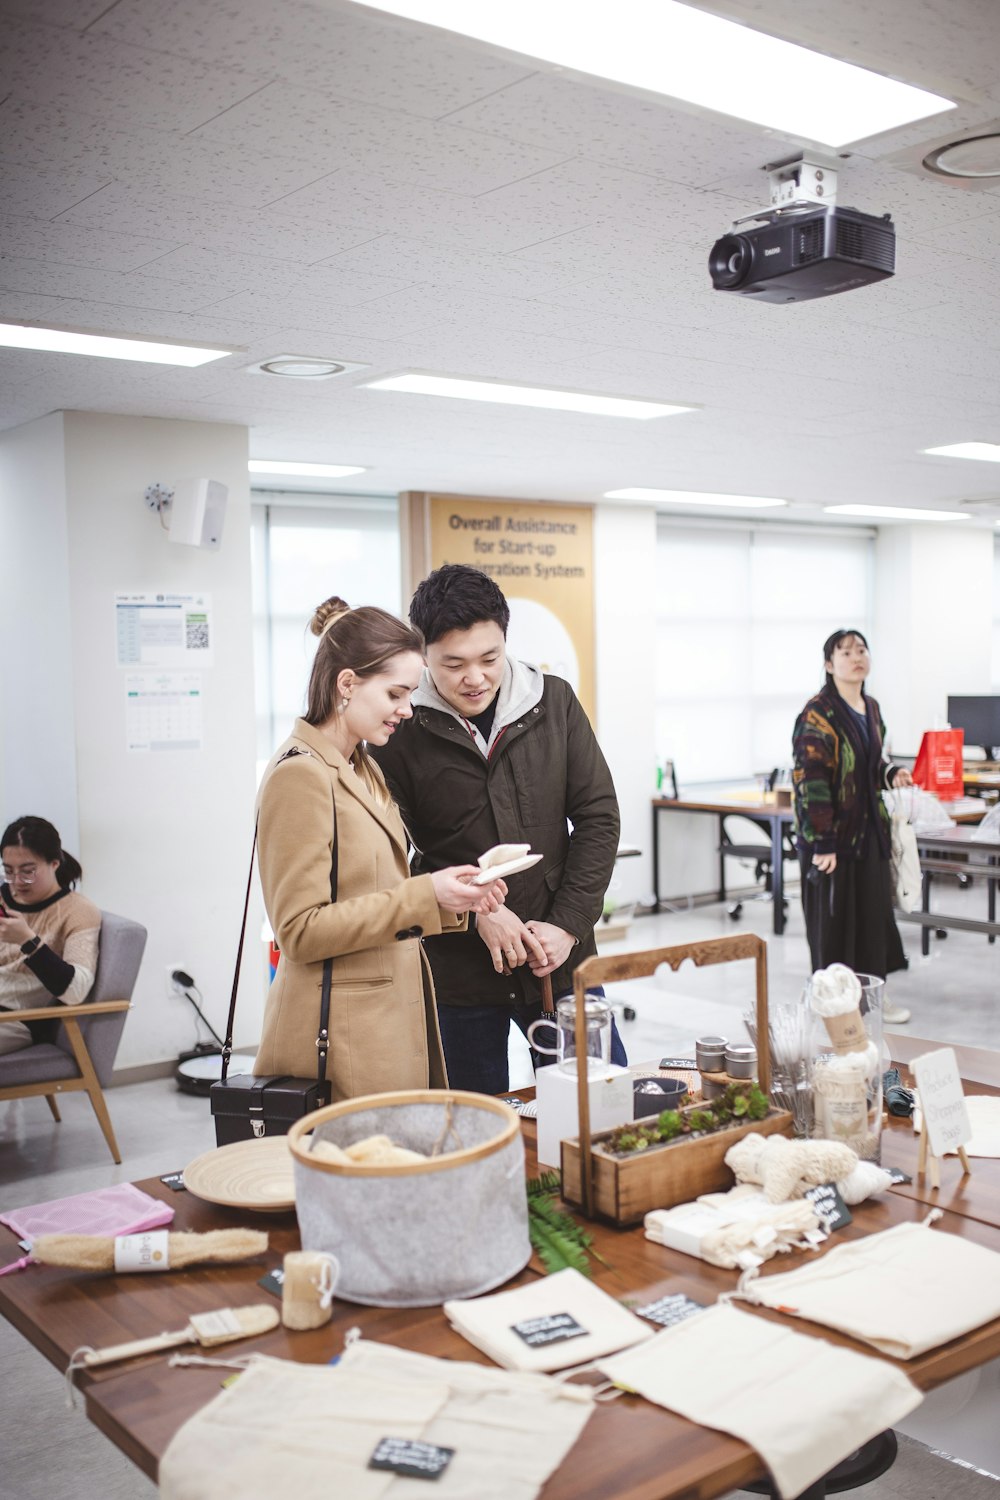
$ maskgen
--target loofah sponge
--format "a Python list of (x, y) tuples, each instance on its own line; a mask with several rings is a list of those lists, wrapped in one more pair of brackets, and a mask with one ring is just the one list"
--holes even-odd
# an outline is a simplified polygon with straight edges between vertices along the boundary
[(805, 1187), (848, 1178), (858, 1164), (858, 1157), (849, 1147), (830, 1141), (792, 1141), (780, 1136), (763, 1137), (752, 1132), (727, 1151), (725, 1161), (740, 1182), (760, 1183), (769, 1202), (778, 1203), (802, 1196)]
[[(166, 1252), (157, 1270), (179, 1270), (191, 1265), (235, 1263), (262, 1254), (268, 1247), (268, 1235), (263, 1232), (239, 1228), (201, 1233), (177, 1232), (168, 1234)], [(115, 1239), (110, 1237), (75, 1234), (51, 1234), (37, 1237), (32, 1244), (32, 1257), (40, 1263), (96, 1271), (115, 1269)]]
[(314, 1141), (311, 1148), (311, 1155), (318, 1159), (349, 1167), (361, 1167), (397, 1165), (427, 1160), (423, 1154), (394, 1144), (387, 1135), (378, 1135), (366, 1138), (346, 1148), (342, 1148), (334, 1143), (323, 1140)]

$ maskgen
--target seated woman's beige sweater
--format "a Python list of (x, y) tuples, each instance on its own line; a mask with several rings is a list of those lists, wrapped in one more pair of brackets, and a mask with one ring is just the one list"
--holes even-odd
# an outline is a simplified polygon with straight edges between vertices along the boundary
[[(57, 1001), (71, 1006), (85, 1001), (93, 986), (96, 971), (100, 928), (100, 912), (92, 902), (77, 891), (62, 891), (35, 905), (18, 903), (5, 884), (0, 890), (1, 903), (11, 914), (22, 915), (42, 942), (30, 956), (23, 956), (19, 945), (0, 942), (0, 1009), (8, 1011), (47, 1007)], [(7, 1021), (0, 1026), (0, 1055), (29, 1046), (33, 1039), (27, 1025)]]

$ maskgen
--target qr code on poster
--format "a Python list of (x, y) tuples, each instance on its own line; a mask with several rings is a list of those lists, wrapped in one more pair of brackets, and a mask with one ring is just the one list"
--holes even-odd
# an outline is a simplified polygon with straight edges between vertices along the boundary
[(186, 650), (208, 650), (210, 645), (209, 623), (207, 617), (203, 615), (186, 615)]

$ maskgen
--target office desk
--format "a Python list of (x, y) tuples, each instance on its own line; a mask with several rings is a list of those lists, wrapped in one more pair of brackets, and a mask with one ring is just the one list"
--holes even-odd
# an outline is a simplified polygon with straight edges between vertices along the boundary
[(659, 883), (659, 815), (667, 811), (711, 814), (718, 819), (719, 843), (719, 876), (718, 899), (725, 902), (726, 894), (724, 820), (727, 816), (741, 815), (766, 825), (770, 840), (773, 905), (773, 932), (781, 936), (785, 925), (783, 903), (783, 836), (794, 820), (792, 807), (760, 802), (758, 793), (752, 793), (750, 800), (743, 800), (734, 795), (727, 798), (723, 793), (717, 800), (697, 800), (658, 798), (652, 799), (652, 845), (654, 898), (658, 909), (660, 900)]
[[(896, 912), (897, 920), (921, 925), (921, 951), (925, 957), (929, 952), (931, 930), (939, 928), (962, 930), (986, 934), (991, 945), (1000, 933), (1000, 925), (996, 921), (996, 884), (1000, 874), (1000, 838), (987, 842), (974, 838), (975, 828), (964, 824), (932, 834), (917, 833), (916, 837), (922, 872), (921, 911), (909, 913)], [(987, 884), (987, 920), (930, 912), (930, 892), (934, 873), (985, 876)]]
[[(257, 1263), (145, 1276), (99, 1275), (35, 1266), (0, 1279), (0, 1311), (61, 1370), (77, 1345), (100, 1346), (181, 1326), (189, 1313), (268, 1300), (256, 1281), (299, 1242), (294, 1215), (241, 1215), (168, 1190), (156, 1178), (138, 1185), (176, 1207), (175, 1230), (231, 1227), (250, 1219), (271, 1232), (271, 1248)], [(543, 1490), (543, 1500), (708, 1500), (763, 1477), (760, 1459), (745, 1443), (692, 1423), (634, 1396), (598, 1406), (580, 1440)], [(154, 1481), (160, 1457), (177, 1427), (217, 1393), (225, 1372), (206, 1368), (169, 1368), (166, 1353), (83, 1373), (78, 1379), (90, 1420)], [(405, 1310), (365, 1308), (335, 1300), (333, 1322), (323, 1329), (295, 1334), (283, 1329), (215, 1351), (221, 1357), (256, 1351), (310, 1363), (324, 1363), (341, 1350), (346, 1330), (357, 1325), (363, 1336), (434, 1355), (489, 1364), (487, 1359), (450, 1329), (440, 1307)], [(679, 1291), (707, 1305), (735, 1286), (738, 1276), (647, 1241), (641, 1231), (594, 1225), (595, 1247), (608, 1264), (595, 1266), (595, 1281), (614, 1297), (634, 1296), (644, 1301)], [(929, 1389), (1000, 1356), (1000, 1319), (900, 1366), (919, 1388)], [(930, 1189), (915, 1196), (896, 1190), (854, 1209), (854, 1220), (837, 1238), (850, 1238), (926, 1217)], [(1000, 1252), (1000, 1206), (980, 1217), (947, 1208), (935, 1233), (948, 1231)], [(873, 1351), (825, 1328), (751, 1307), (747, 1314), (773, 1319), (805, 1333), (876, 1356)], [(892, 1156), (915, 1174), (916, 1143), (908, 1122), (892, 1122)], [(761, 1274), (789, 1269), (810, 1256), (803, 1252), (766, 1264)], [(16, 1257), (15, 1238), (0, 1226), (0, 1263)], [(531, 1164), (534, 1126), (523, 1122)], [(517, 1280), (527, 1282), (539, 1273), (532, 1264)], [(947, 1179), (958, 1166), (949, 1161), (942, 1168)]]
[(989, 767), (966, 768), (963, 773), (963, 782), (965, 790), (975, 795), (982, 796), (1000, 792), (1000, 769), (991, 763)]

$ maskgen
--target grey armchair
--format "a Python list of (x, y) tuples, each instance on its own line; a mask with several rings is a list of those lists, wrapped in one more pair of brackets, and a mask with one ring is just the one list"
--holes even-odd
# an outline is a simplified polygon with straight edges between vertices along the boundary
[(52, 1041), (42, 1041), (0, 1058), (0, 1101), (44, 1095), (56, 1123), (61, 1120), (55, 1094), (86, 1091), (115, 1163), (122, 1161), (102, 1090), (108, 1085), (146, 943), (147, 931), (140, 923), (103, 911), (97, 970), (92, 994), (84, 1004), (71, 1007), (57, 1003), (49, 1007), (0, 1013), (0, 1023), (17, 1021), (57, 1023)]

